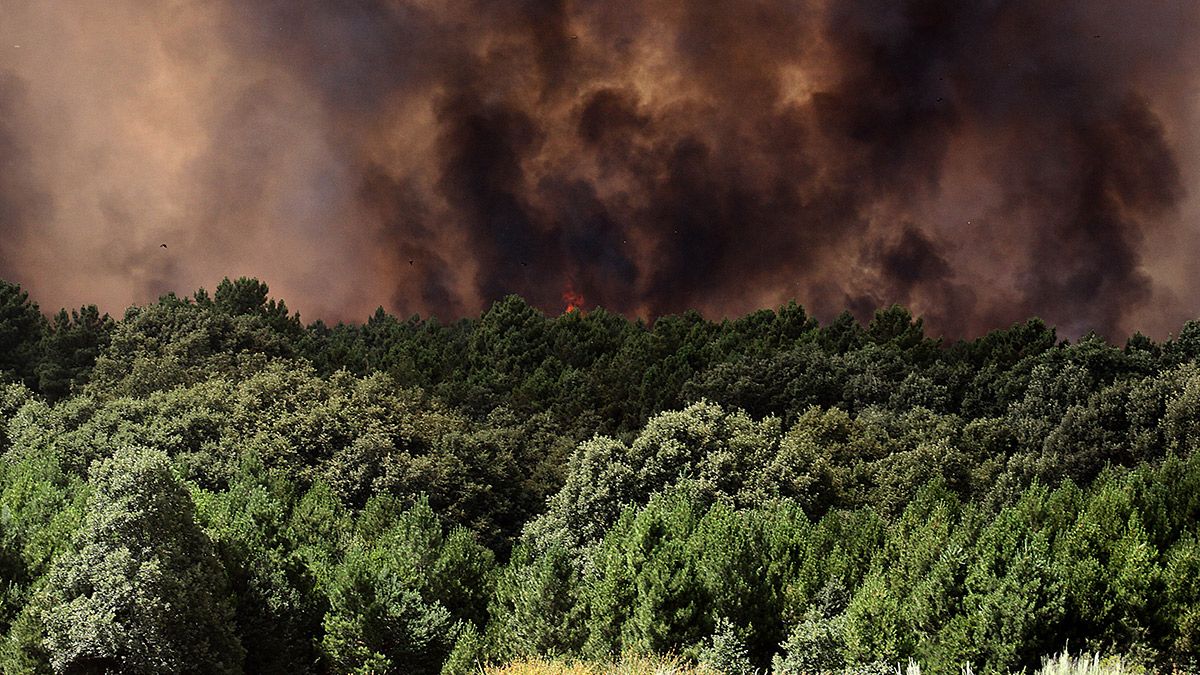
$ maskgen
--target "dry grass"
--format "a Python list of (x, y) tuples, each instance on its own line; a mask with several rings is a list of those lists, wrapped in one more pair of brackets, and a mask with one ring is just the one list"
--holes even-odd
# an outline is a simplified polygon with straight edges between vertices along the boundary
[[(581, 662), (570, 662), (530, 659), (517, 662), (501, 667), (489, 667), (484, 669), (485, 675), (721, 675), (710, 669), (689, 664), (682, 659), (671, 657), (657, 657), (627, 656), (617, 663), (600, 664)], [(1125, 663), (1118, 657), (1101, 658), (1097, 655), (1072, 656), (1065, 653), (1052, 657), (1047, 657), (1037, 675), (1145, 675), (1145, 669)], [(897, 666), (896, 675), (921, 675), (921, 667), (911, 660), (906, 666)], [(964, 667), (961, 675), (974, 675), (971, 667)]]
[(1146, 673), (1144, 669), (1124, 663), (1119, 657), (1102, 658), (1098, 655), (1081, 655), (1076, 658), (1064, 653), (1055, 657), (1047, 658), (1044, 662), (1043, 668), (1039, 671), (1039, 675), (1130, 675)]
[(600, 664), (577, 662), (567, 662), (532, 659), (520, 661), (501, 667), (487, 667), (483, 672), (487, 675), (720, 675), (712, 670), (692, 665), (680, 659), (672, 657), (658, 657), (628, 656), (615, 663)]
[[(1103, 658), (1099, 655), (1087, 655), (1071, 656), (1067, 651), (1055, 656), (1044, 658), (1042, 666), (1035, 675), (1145, 675), (1145, 668), (1128, 664), (1119, 657), (1109, 657)], [(906, 669), (897, 668), (898, 675), (922, 675), (920, 665), (910, 660)], [(975, 675), (970, 666), (964, 666), (961, 671), (962, 675)]]

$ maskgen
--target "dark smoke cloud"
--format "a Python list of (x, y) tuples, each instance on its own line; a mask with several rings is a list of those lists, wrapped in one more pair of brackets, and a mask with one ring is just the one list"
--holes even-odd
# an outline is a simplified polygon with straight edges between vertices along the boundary
[[(562, 309), (564, 292), (583, 294), (587, 303), (647, 317), (694, 307), (717, 317), (796, 299), (824, 318), (900, 301), (947, 335), (969, 335), (1037, 314), (1073, 335), (1095, 329), (1114, 336), (1140, 329), (1161, 334), (1196, 312), (1200, 274), (1186, 253), (1196, 244), (1195, 145), (1199, 5), (1188, 0), (1133, 4), (1111, 0), (753, 0), (741, 3), (653, 0), (633, 5), (582, 0), (441, 3), (430, 0), (250, 0), (197, 3), (109, 0), (67, 8), (31, 0), (0, 0), (0, 184), (0, 213), (6, 241), (0, 274), (22, 280), (48, 305), (101, 300), (113, 307), (214, 282), (226, 274), (256, 274), (311, 317), (359, 319), (381, 302), (394, 311), (459, 317), (513, 291), (551, 312)], [(157, 242), (174, 243), (164, 258)]]
[(7, 267), (26, 237), (35, 230), (37, 221), (43, 214), (44, 200), (33, 177), (29, 174), (30, 164), (29, 151), (22, 142), (17, 117), (20, 111), (23, 88), (20, 81), (10, 74), (0, 71), (0, 224), (3, 234), (0, 238), (0, 264)]

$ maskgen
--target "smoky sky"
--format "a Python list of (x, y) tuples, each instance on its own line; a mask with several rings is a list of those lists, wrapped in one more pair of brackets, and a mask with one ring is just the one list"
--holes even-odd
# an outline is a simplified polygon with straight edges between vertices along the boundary
[(354, 0), (79, 0), (0, 0), (0, 276), (24, 284), (45, 308), (96, 302), (109, 311), (241, 275), (258, 276), (307, 319), (360, 320), (376, 307), (449, 319), (476, 313), (514, 292), (550, 313), (562, 311), (567, 296), (633, 316), (652, 317), (694, 308), (715, 319), (795, 299), (819, 317), (901, 303), (923, 316), (933, 333), (971, 336), (1036, 314), (1071, 336), (1093, 330), (1116, 337), (1138, 330), (1162, 336), (1200, 313), (1197, 140), (1200, 69), (1200, 6), (1192, 0), (793, 0), (600, 2), (595, 0)]

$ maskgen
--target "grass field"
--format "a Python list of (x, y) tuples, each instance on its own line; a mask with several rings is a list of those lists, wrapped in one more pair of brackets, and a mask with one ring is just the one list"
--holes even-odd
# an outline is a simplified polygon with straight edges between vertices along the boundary
[[(501, 667), (488, 667), (482, 671), (487, 675), (723, 675), (714, 670), (701, 666), (691, 665), (680, 659), (671, 657), (629, 656), (618, 662), (605, 664), (553, 661), (541, 659), (524, 660)], [(1072, 656), (1066, 653), (1047, 658), (1035, 675), (1142, 675), (1149, 672), (1142, 667), (1128, 664), (1118, 657), (1102, 657), (1098, 655)], [(897, 675), (923, 675), (919, 664), (911, 662), (905, 666), (897, 665), (894, 671)], [(963, 667), (961, 675), (975, 675), (970, 667)], [(1175, 673), (1186, 675), (1185, 671), (1176, 669)], [(810, 675), (798, 673), (790, 673), (786, 675)], [(847, 669), (846, 674), (858, 672)]]
[(716, 671), (700, 666), (691, 665), (680, 659), (669, 657), (628, 656), (616, 663), (601, 664), (591, 663), (551, 661), (542, 659), (533, 659), (521, 661), (501, 667), (489, 667), (483, 671), (488, 675), (722, 675)]

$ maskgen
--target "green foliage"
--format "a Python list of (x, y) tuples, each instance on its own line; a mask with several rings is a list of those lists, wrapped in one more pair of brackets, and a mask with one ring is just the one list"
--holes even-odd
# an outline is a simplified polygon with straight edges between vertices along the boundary
[(295, 487), (284, 478), (268, 473), (251, 455), (227, 491), (215, 493), (197, 491), (198, 516), (211, 536), (230, 579), (231, 590), (237, 599), (234, 623), (241, 643), (248, 646), (244, 666), (246, 672), (311, 672), (318, 656), (312, 636), (319, 633), (328, 602), (318, 589), (316, 576), (302, 553), (302, 541), (290, 525), (288, 517), (296, 505), (297, 497)]
[(837, 671), (845, 666), (845, 641), (843, 626), (840, 620), (823, 618), (807, 619), (795, 627), (781, 646), (783, 654), (777, 654), (772, 662), (772, 671), (782, 674), (799, 674)]
[(68, 313), (64, 308), (51, 321), (40, 345), (41, 357), (36, 369), (38, 390), (49, 399), (58, 400), (81, 390), (87, 384), (92, 369), (98, 357), (107, 347), (115, 324), (107, 314), (101, 315), (95, 304)]
[(325, 617), (322, 650), (329, 664), (339, 672), (381, 672), (438, 673), (452, 650), (465, 621), (483, 619), (477, 612), (490, 594), (491, 553), (474, 542), (473, 536), (460, 528), (446, 535), (427, 501), (403, 513), (375, 539), (358, 539), (332, 571), (328, 585), (330, 608)]
[(518, 545), (508, 565), (500, 570), (489, 606), (488, 645), (490, 654), (500, 660), (537, 654), (550, 655), (568, 654), (582, 649), (586, 635), (583, 622), (586, 617), (580, 585), (580, 558), (556, 541), (544, 549), (536, 551), (526, 545)]
[(1037, 319), (953, 345), (925, 336), (922, 321), (900, 306), (880, 309), (865, 326), (847, 313), (822, 327), (795, 304), (714, 323), (693, 312), (638, 323), (602, 310), (550, 318), (515, 295), (498, 301), (479, 318), (448, 323), (378, 311), (361, 324), (305, 325), (260, 280), (239, 278), (184, 298), (169, 294), (114, 321), (91, 306), (45, 318), (19, 286), (0, 288), (0, 510), (0, 671), (475, 672), (480, 664), (541, 655), (611, 662), (622, 654), (667, 651), (727, 672), (833, 670), (888, 673), (910, 658), (936, 672), (1034, 670), (1042, 655), (1071, 647), (1116, 650), (1160, 668), (1187, 667), (1200, 647), (1200, 560), (1196, 524), (1200, 518), (1200, 324), (1191, 322), (1163, 345), (1137, 334), (1119, 348), (1091, 334), (1071, 344)]
[(89, 512), (75, 542), (75, 550), (62, 555), (54, 564), (40, 593), (41, 619), (45, 626), (44, 644), (53, 668), (59, 672), (114, 671), (137, 673), (180, 672), (241, 672), (242, 648), (231, 628), (232, 608), (224, 572), (210, 542), (194, 522), (192, 502), (183, 485), (172, 474), (165, 455), (153, 451), (121, 450), (91, 471), (95, 491), (88, 504)]
[[(1181, 505), (1200, 464), (1175, 462), (1129, 474), (1109, 476), (1084, 492), (1069, 482), (1054, 490), (1034, 485), (1012, 504), (993, 514), (965, 504), (938, 479), (924, 486), (890, 525), (873, 511), (831, 512), (811, 527), (792, 501), (735, 510), (699, 481), (687, 480), (650, 499), (644, 507), (627, 509), (600, 542), (579, 549), (583, 567), (573, 567), (560, 551), (566, 572), (558, 577), (561, 616), (582, 617), (589, 633), (582, 650), (560, 640), (566, 633), (544, 623), (540, 643), (526, 643), (525, 653), (580, 654), (600, 660), (625, 651), (686, 653), (713, 662), (717, 651), (743, 650), (753, 668), (770, 661), (787, 673), (853, 666), (860, 669), (915, 658), (941, 672), (972, 663), (983, 672), (1007, 672), (1036, 666), (1040, 657), (1066, 643), (1116, 648), (1144, 661), (1180, 661), (1195, 645), (1195, 539), (1167, 513), (1195, 523), (1196, 504)], [(510, 591), (510, 612), (533, 620), (546, 614), (525, 596)], [(525, 556), (513, 560), (505, 574), (534, 569), (548, 558)], [(1185, 490), (1158, 490), (1169, 481)], [(778, 628), (785, 622), (792, 627), (786, 635)]]
[(486, 660), (486, 643), (483, 636), (473, 623), (467, 622), (458, 624), (456, 630), (458, 637), (441, 670), (442, 675), (473, 675), (481, 671)]
[(46, 329), (46, 322), (37, 305), (29, 299), (28, 293), (15, 284), (0, 280), (0, 379), (24, 383), (32, 387), (37, 385), (36, 364), (39, 356), (38, 349)]
[(727, 675), (755, 675), (756, 670), (751, 663), (745, 643), (745, 631), (739, 631), (729, 620), (722, 618), (717, 621), (710, 643), (701, 653), (699, 659), (701, 664), (717, 672)]
[(198, 294), (198, 301), (166, 295), (156, 304), (129, 310), (113, 331), (107, 348), (102, 351), (91, 374), (90, 392), (141, 397), (178, 386), (199, 383), (217, 374), (235, 375), (258, 371), (271, 359), (292, 357), (296, 351), (295, 341), (299, 333), (298, 318), (295, 323), (281, 322), (276, 312), (283, 305), (270, 305), (253, 312), (236, 290), (222, 306), (208, 302)]
[(623, 553), (624, 573), (631, 578), (635, 593), (624, 616), (621, 639), (625, 649), (642, 653), (667, 653), (698, 645), (712, 632), (715, 619), (712, 615), (712, 597), (701, 576), (695, 552), (688, 544), (703, 512), (697, 496), (685, 487), (654, 499), (634, 520), (630, 529), (617, 543)]

